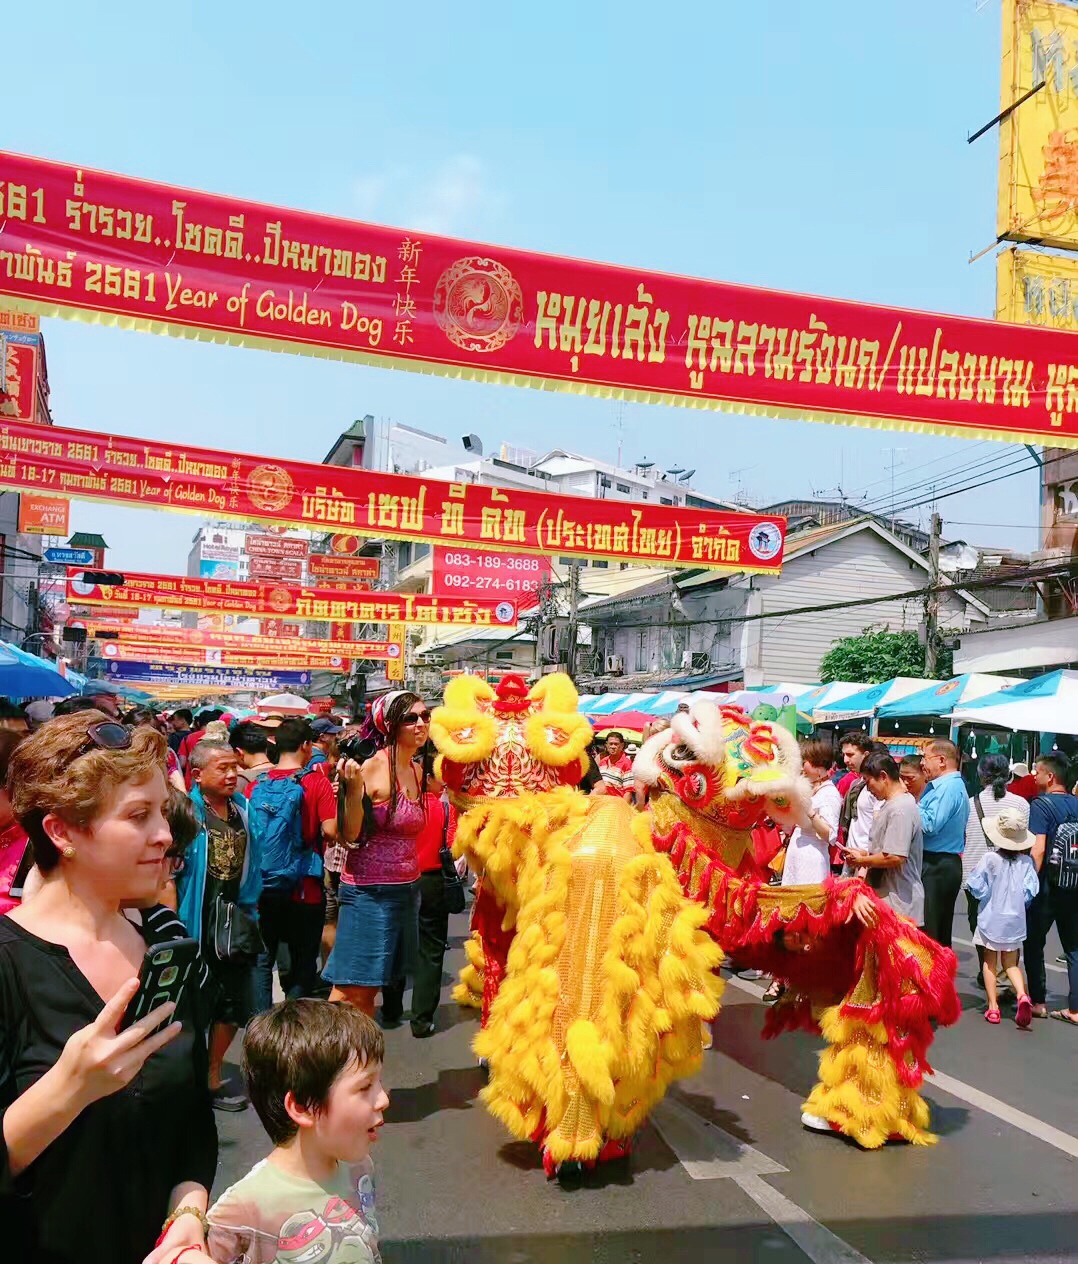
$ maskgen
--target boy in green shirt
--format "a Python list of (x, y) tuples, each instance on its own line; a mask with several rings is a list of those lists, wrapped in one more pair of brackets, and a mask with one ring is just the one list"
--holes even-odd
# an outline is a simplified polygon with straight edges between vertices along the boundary
[(381, 1081), (384, 1046), (382, 1032), (372, 1020), (353, 1007), (319, 1000), (288, 1000), (253, 1018), (244, 1039), (244, 1068), (250, 1099), (275, 1148), (241, 1180), (226, 1190), (209, 1211), (208, 1252), (217, 1264), (283, 1264), (297, 1260), (317, 1260), (319, 1264), (379, 1264), (371, 1151), (390, 1101)]

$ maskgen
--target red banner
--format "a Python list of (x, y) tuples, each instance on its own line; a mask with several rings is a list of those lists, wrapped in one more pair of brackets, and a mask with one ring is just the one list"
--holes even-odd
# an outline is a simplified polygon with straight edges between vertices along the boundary
[(259, 652), (272, 656), (323, 656), (337, 654), (359, 659), (383, 660), (393, 656), (388, 652), (389, 642), (317, 639), (299, 637), (297, 623), (295, 636), (257, 635), (207, 631), (162, 625), (138, 624), (117, 625), (105, 620), (90, 618), (82, 624), (92, 638), (105, 631), (110, 642), (129, 645), (175, 645), (196, 649), (200, 647)]
[(336, 554), (311, 554), (308, 559), (308, 573), (311, 578), (354, 579), (378, 580), (381, 568), (380, 559), (373, 557), (343, 556)]
[(89, 585), (82, 580), (84, 568), (68, 568), (67, 600), (89, 606), (95, 604), (235, 614), (291, 616), (299, 620), (466, 626), (512, 626), (518, 621), (515, 602), (491, 598), (457, 599), (421, 595), (377, 592), (350, 597), (322, 590), (246, 582), (124, 572), (124, 586)]
[(262, 619), (260, 623), (261, 631), (264, 636), (274, 638), (300, 637), (302, 628), (300, 624), (273, 618), (271, 619)]
[(43, 314), (109, 316), (128, 327), (185, 335), (193, 328), (230, 343), (353, 359), (383, 366), (694, 407), (1078, 446), (1078, 352), (1066, 333), (752, 288), (536, 254), (288, 210), (0, 152), (0, 292)]
[(107, 641), (98, 647), (98, 657), (120, 662), (140, 662), (147, 661), (173, 663), (185, 665), (214, 665), (232, 667), (249, 667), (281, 669), (322, 670), (341, 673), (349, 671), (351, 662), (338, 654), (300, 655), (269, 654), (239, 649), (205, 648), (173, 644), (124, 644)]
[(520, 600), (532, 600), (543, 583), (550, 580), (552, 571), (549, 559), (528, 555), (476, 550), (457, 549), (440, 546), (433, 550), (433, 592), (450, 596), (505, 595)]
[(172, 509), (247, 521), (260, 519), (311, 528), (344, 523), (370, 535), (542, 554), (551, 553), (654, 565), (702, 567), (726, 571), (780, 573), (786, 520), (779, 517), (547, 494), (377, 472), (268, 459), (84, 431), (13, 423), (0, 426), (0, 486), (123, 504)]
[(39, 338), (36, 334), (0, 333), (0, 420), (8, 420), (34, 422), (44, 420), (38, 410)]
[(246, 535), (244, 552), (250, 557), (258, 556), (272, 558), (298, 559), (302, 560), (307, 558), (309, 553), (309, 541), (294, 538), (274, 535)]

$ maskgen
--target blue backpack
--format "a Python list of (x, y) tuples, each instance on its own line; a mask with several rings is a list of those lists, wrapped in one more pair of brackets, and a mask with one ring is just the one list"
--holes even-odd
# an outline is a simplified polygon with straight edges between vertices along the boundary
[(301, 781), (310, 768), (297, 769), (291, 776), (274, 778), (264, 775), (257, 780), (250, 796), (248, 829), (261, 854), (263, 889), (269, 891), (292, 892), (303, 878), (320, 867), (320, 856), (304, 843), (302, 818), (304, 795)]

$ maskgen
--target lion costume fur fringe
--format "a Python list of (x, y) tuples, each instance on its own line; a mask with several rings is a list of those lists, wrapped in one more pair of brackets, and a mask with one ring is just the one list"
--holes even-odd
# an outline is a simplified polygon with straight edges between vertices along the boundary
[[(502, 911), (502, 930), (513, 932), (503, 978), (473, 1048), (489, 1062), (490, 1080), (481, 1096), (514, 1137), (541, 1141), (546, 1159), (555, 1163), (597, 1160), (607, 1142), (631, 1137), (673, 1080), (693, 1074), (701, 1064), (705, 1022), (717, 1015), (722, 983), (716, 972), (723, 953), (703, 928), (708, 912), (686, 899), (669, 858), (657, 853), (628, 803), (613, 797), (588, 798), (555, 778), (584, 757), (590, 727), (576, 712), (576, 693), (568, 679), (550, 675), (523, 696), (503, 689), (504, 710), (497, 710), (499, 696), (481, 681), (464, 677), (447, 687), (445, 707), (436, 711), (431, 731), (442, 755), (441, 770), (462, 812), (454, 842), (456, 853), (466, 855)], [(482, 993), (487, 960), (474, 938), (458, 993), (474, 1003)], [(503, 768), (493, 781), (483, 779), (507, 749), (515, 753), (505, 797), (490, 792), (506, 783)], [(453, 764), (467, 764), (472, 772), (454, 775)], [(522, 778), (525, 751), (534, 767)]]

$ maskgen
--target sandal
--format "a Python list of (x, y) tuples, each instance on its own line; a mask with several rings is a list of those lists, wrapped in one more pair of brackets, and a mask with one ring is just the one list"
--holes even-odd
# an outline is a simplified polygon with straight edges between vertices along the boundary
[(784, 994), (786, 990), (785, 984), (775, 980), (767, 989), (763, 995), (762, 999), (767, 1003), (773, 1003), (779, 1000)]
[(1020, 1029), (1027, 1029), (1031, 1026), (1033, 1008), (1031, 1000), (1027, 994), (1024, 994), (1018, 998), (1016, 1016), (1015, 1018), (1016, 1024)]
[(1047, 1017), (1064, 1022), (1070, 1025), (1078, 1027), (1078, 1020), (1072, 1017), (1064, 1010), (1052, 1010)]
[(1000, 1024), (1001, 1020), (1001, 1011), (997, 1008), (991, 1008), (986, 1010), (984, 1016), (986, 1021), (991, 1024), (996, 1025)]
[(1032, 1017), (1039, 1019), (1046, 1019), (1050, 1016), (1048, 1010), (1046, 1003), (1034, 1003), (1032, 1006)]

